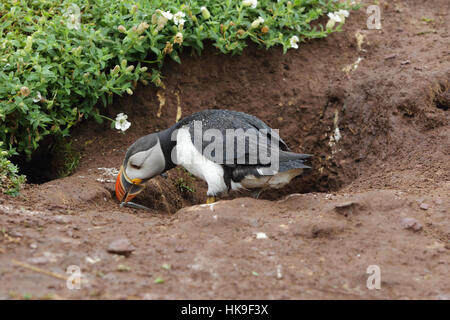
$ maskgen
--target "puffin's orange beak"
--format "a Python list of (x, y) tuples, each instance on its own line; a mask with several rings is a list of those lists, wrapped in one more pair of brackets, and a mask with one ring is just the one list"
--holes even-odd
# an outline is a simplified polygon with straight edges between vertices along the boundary
[(127, 202), (134, 198), (138, 194), (145, 188), (145, 185), (141, 184), (143, 180), (139, 179), (135, 179), (131, 180), (127, 177), (125, 172), (123, 166), (121, 166), (116, 182), (115, 187), (115, 191), (117, 199), (121, 202)]

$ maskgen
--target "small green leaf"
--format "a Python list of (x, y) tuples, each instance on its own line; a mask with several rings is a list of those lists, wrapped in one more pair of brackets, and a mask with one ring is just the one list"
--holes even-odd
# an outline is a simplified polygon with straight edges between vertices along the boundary
[(157, 277), (154, 281), (154, 283), (159, 284), (161, 284), (165, 282), (165, 280), (159, 277)]
[(24, 295), (23, 293), (22, 299), (27, 300), (33, 299), (32, 298), (32, 294), (30, 293), (25, 293)]
[(163, 264), (162, 267), (163, 269), (170, 270), (171, 269), (171, 265), (169, 264)]

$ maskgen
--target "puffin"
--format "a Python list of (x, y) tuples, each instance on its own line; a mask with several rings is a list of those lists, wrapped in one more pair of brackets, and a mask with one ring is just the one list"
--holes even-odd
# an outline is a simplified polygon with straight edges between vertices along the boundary
[(254, 116), (243, 112), (218, 109), (209, 109), (195, 113), (180, 120), (168, 129), (146, 135), (136, 140), (127, 150), (116, 180), (115, 187), (116, 196), (121, 204), (127, 203), (142, 191), (145, 187), (145, 182), (159, 175), (167, 177), (166, 171), (178, 166), (182, 166), (195, 177), (206, 181), (208, 188), (206, 196), (206, 204), (216, 203), (216, 197), (225, 194), (230, 190), (248, 189), (265, 190), (271, 188), (277, 189), (286, 185), (294, 178), (302, 174), (303, 170), (311, 168), (304, 163), (311, 155), (292, 152), (279, 135), (277, 130), (273, 130), (266, 123)]

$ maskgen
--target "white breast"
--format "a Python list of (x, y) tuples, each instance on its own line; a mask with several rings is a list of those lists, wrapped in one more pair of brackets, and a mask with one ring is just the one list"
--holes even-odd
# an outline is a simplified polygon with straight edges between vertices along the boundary
[(216, 195), (228, 190), (223, 177), (224, 173), (222, 166), (210, 160), (202, 155), (195, 147), (193, 143), (188, 129), (186, 128), (179, 129), (177, 134), (176, 155), (176, 164), (181, 165), (193, 175), (207, 182), (208, 186), (208, 195)]

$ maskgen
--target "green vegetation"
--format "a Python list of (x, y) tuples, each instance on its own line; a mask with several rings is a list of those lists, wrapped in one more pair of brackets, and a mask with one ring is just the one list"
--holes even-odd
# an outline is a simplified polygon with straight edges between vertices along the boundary
[(195, 190), (193, 186), (192, 187), (192, 182), (185, 181), (184, 178), (178, 178), (176, 182), (176, 185), (178, 189), (182, 192), (195, 192)]
[[(349, 2), (341, 3), (336, 0), (282, 0), (278, 1), (260, 0), (163, 1), (157, 0), (33, 0), (27, 1), (3, 0), (0, 5), (0, 139), (8, 155), (0, 155), (1, 161), (6, 157), (20, 153), (30, 156), (47, 135), (67, 137), (71, 127), (83, 119), (93, 117), (99, 122), (103, 121), (100, 108), (112, 103), (113, 95), (132, 94), (139, 80), (146, 84), (150, 81), (157, 86), (164, 86), (160, 70), (166, 56), (180, 63), (179, 54), (185, 47), (200, 55), (205, 40), (210, 40), (222, 53), (240, 54), (249, 39), (267, 48), (280, 44), (285, 50), (298, 47), (297, 43), (308, 39), (325, 37), (332, 32), (340, 30), (345, 18), (335, 26), (334, 22), (325, 28), (313, 22), (325, 14), (351, 8)], [(1, 176), (10, 180), (19, 179), (10, 166), (2, 167)], [(2, 191), (11, 189), (2, 185)]]
[(72, 146), (72, 142), (65, 138), (60, 138), (55, 144), (50, 152), (51, 152), (53, 160), (52, 161), (52, 167), (59, 171), (57, 173), (58, 178), (62, 178), (71, 175), (73, 171), (77, 168), (80, 158), (80, 154), (74, 150)]
[(154, 281), (155, 284), (163, 284), (165, 281), (163, 278), (157, 277)]
[(25, 176), (18, 174), (18, 168), (7, 159), (9, 153), (2, 148), (4, 143), (0, 140), (0, 193), (16, 196), (19, 192), (21, 187), (25, 182)]
[(179, 177), (174, 183), (177, 188), (183, 193), (185, 193), (189, 192), (193, 193), (195, 192), (194, 183), (194, 179), (193, 175), (184, 168), (180, 167), (176, 167), (179, 175), (183, 175), (185, 177)]

